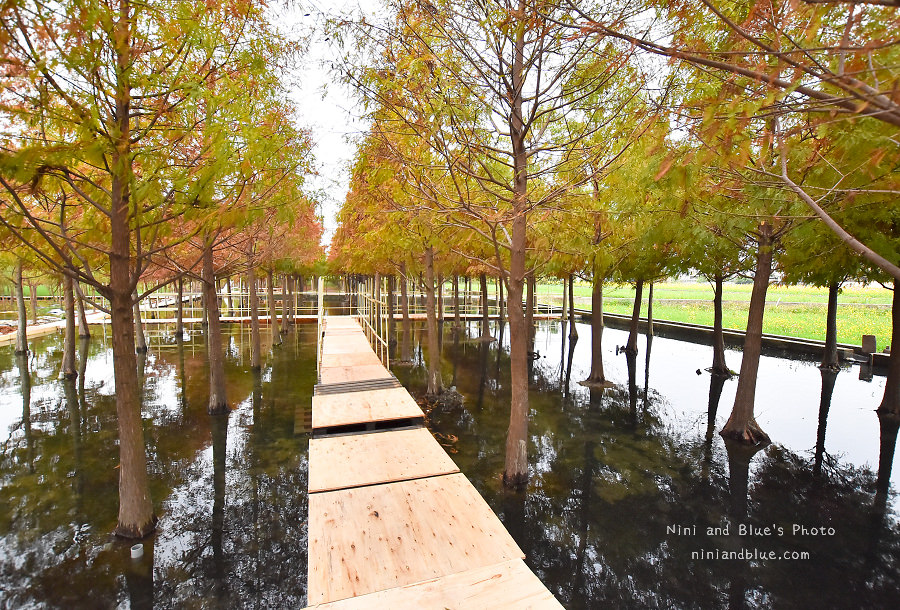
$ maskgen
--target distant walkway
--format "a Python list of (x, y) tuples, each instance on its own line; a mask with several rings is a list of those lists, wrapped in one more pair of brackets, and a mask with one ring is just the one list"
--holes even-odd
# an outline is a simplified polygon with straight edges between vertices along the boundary
[(524, 554), (476, 490), (422, 424), (425, 417), (417, 404), (374, 354), (358, 322), (353, 317), (326, 316), (322, 333), (319, 382), (312, 400), (312, 439), (309, 446), (308, 599), (311, 608), (562, 608), (556, 599), (523, 562)]
[[(28, 340), (56, 332), (57, 330), (64, 329), (66, 323), (65, 319), (53, 321), (40, 324), (28, 325), (26, 331)], [(93, 312), (86, 315), (88, 324), (99, 324), (108, 320), (108, 315), (102, 312)], [(17, 330), (0, 335), (0, 346), (15, 344), (16, 340)], [(79, 325), (76, 318), (76, 326)]]

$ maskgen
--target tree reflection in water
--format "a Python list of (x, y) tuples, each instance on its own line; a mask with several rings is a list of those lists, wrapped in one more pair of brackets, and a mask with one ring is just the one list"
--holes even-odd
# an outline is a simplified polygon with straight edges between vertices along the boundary
[(16, 402), (20, 413), (0, 449), (0, 504), (7, 508), (0, 515), (0, 606), (7, 607), (223, 607), (298, 607), (306, 604), (307, 437), (294, 435), (295, 419), (308, 410), (315, 377), (315, 328), (300, 326), (297, 341), (275, 351), (260, 376), (251, 372), (246, 351), (249, 341), (233, 337), (227, 359), (228, 392), (235, 402), (231, 414), (213, 419), (205, 413), (207, 387), (203, 337), (198, 333), (182, 344), (154, 341), (144, 364), (143, 409), (153, 496), (161, 519), (156, 535), (142, 541), (144, 558), (131, 560), (130, 544), (111, 538), (117, 511), (117, 455), (111, 362), (100, 332), (80, 349), (87, 357), (76, 384), (57, 381), (62, 341), (53, 336), (33, 342), (33, 374), (20, 376), (11, 355), (0, 353), (0, 407)]
[[(764, 448), (728, 447), (717, 433), (716, 416), (727, 378), (711, 376), (708, 400), (700, 399), (701, 410), (673, 406), (649, 384), (646, 369), (643, 406), (638, 413), (637, 366), (634, 358), (626, 358), (627, 382), (603, 391), (564, 387), (571, 360), (562, 345), (536, 363), (532, 379), (528, 491), (516, 495), (502, 490), (499, 478), (508, 406), (508, 354), (494, 352), (504, 363), (500, 376), (493, 375), (492, 392), (479, 393), (480, 381), (486, 374), (481, 350), (461, 342), (458, 350), (447, 342), (444, 356), (458, 366), (458, 388), (468, 399), (462, 408), (431, 411), (429, 424), (433, 431), (458, 437), (453, 458), (500, 517), (526, 554), (526, 561), (567, 608), (626, 607), (894, 607), (900, 584), (900, 526), (890, 501), (875, 505), (875, 478), (870, 470), (834, 459), (826, 460), (817, 477), (815, 450), (793, 451), (777, 444)], [(778, 560), (710, 559), (716, 551), (741, 551), (810, 553), (808, 559)], [(792, 532), (793, 526), (834, 527), (834, 535), (818, 536)], [(419, 368), (406, 377), (414, 393), (422, 382)], [(762, 533), (766, 527), (782, 527), (784, 535)], [(667, 372), (654, 368), (654, 380)]]

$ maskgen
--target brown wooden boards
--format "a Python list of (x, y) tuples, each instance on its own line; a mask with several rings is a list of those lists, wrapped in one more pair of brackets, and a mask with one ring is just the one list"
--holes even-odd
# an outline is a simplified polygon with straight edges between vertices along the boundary
[(408, 418), (422, 418), (424, 414), (416, 403), (403, 387), (395, 388), (336, 394), (317, 395), (312, 398), (313, 418), (312, 417), (313, 430), (361, 423), (397, 420)]
[(417, 583), (385, 590), (339, 601), (315, 606), (318, 610), (342, 610), (408, 608), (424, 609), (435, 608), (455, 610), (462, 609), (513, 609), (517, 610), (542, 609), (562, 609), (561, 605), (520, 558)]
[(310, 493), (432, 476), (459, 472), (456, 465), (425, 428), (412, 429), (319, 438), (310, 440), (309, 451), (309, 477), (308, 488)]
[(311, 605), (407, 585), (525, 556), (480, 495), (461, 473), (329, 492), (309, 494), (309, 553), (308, 598)]

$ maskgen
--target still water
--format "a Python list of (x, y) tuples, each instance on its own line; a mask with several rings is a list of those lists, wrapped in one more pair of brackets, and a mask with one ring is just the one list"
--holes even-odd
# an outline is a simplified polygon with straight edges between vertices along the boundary
[(151, 352), (138, 364), (143, 371), (144, 421), (153, 499), (160, 519), (156, 535), (144, 541), (145, 556), (137, 562), (130, 559), (130, 545), (109, 536), (117, 517), (117, 443), (111, 352), (100, 327), (94, 327), (83, 371), (75, 385), (57, 380), (63, 354), (60, 334), (33, 341), (29, 369), (31, 388), (23, 387), (12, 348), (0, 349), (0, 528), (0, 607), (109, 608), (168, 608), (301, 607), (306, 604), (307, 438), (294, 430), (307, 419), (315, 373), (315, 326), (299, 324), (258, 375), (249, 369), (249, 331), (236, 326), (226, 327), (228, 398), (234, 409), (228, 416), (212, 417), (205, 412), (208, 393), (204, 338), (198, 328), (182, 347), (151, 337)]
[[(857, 368), (837, 375), (822, 451), (816, 452), (821, 378), (815, 363), (763, 357), (757, 419), (776, 443), (755, 455), (730, 455), (717, 432), (728, 415), (736, 381), (724, 384), (714, 429), (707, 431), (710, 348), (656, 337), (651, 344), (649, 369), (643, 340), (631, 385), (624, 357), (614, 354), (626, 335), (608, 328), (605, 333), (607, 375), (617, 385), (600, 393), (576, 384), (588, 371), (589, 327), (578, 325), (581, 340), (571, 347), (559, 322), (543, 323), (538, 328), (531, 397), (530, 485), (525, 493), (505, 493), (499, 484), (508, 414), (508, 355), (496, 345), (467, 338), (479, 334), (474, 326), (458, 336), (445, 329), (443, 377), (466, 396), (462, 407), (430, 411), (428, 425), (494, 509), (527, 555), (527, 562), (567, 608), (709, 608), (893, 608), (900, 592), (900, 533), (895, 495), (877, 509), (873, 489), (878, 454), (876, 408), (885, 380), (859, 381)], [(207, 381), (204, 338), (197, 328), (182, 348), (159, 337), (144, 361), (144, 417), (154, 501), (161, 521), (140, 562), (129, 559), (129, 545), (109, 536), (116, 519), (116, 442), (111, 354), (99, 328), (86, 349), (85, 371), (74, 385), (60, 382), (61, 335), (35, 340), (25, 386), (11, 348), (0, 348), (0, 544), (0, 607), (121, 608), (291, 608), (306, 605), (307, 426), (315, 371), (315, 326), (300, 324), (255, 375), (249, 368), (248, 328), (228, 327), (226, 364), (231, 415), (217, 418), (206, 415)], [(701, 552), (807, 553), (806, 559), (691, 559)], [(395, 374), (416, 393), (423, 385), (422, 351), (415, 367), (395, 367)], [(729, 367), (739, 369), (740, 352), (728, 351)], [(738, 526), (754, 528), (740, 536)]]
[[(464, 407), (432, 409), (429, 426), (506, 525), (526, 555), (526, 561), (567, 608), (896, 608), (900, 602), (900, 539), (896, 495), (876, 502), (873, 471), (878, 461), (878, 425), (875, 411), (883, 394), (884, 378), (861, 382), (856, 367), (837, 374), (822, 450), (816, 460), (822, 378), (815, 362), (762, 357), (756, 417), (775, 443), (761, 452), (729, 451), (717, 433), (729, 415), (737, 381), (725, 382), (712, 429), (707, 425), (711, 376), (703, 370), (712, 360), (711, 348), (657, 337), (648, 344), (642, 335), (633, 383), (629, 383), (627, 360), (614, 349), (626, 342), (626, 333), (608, 328), (604, 334), (606, 374), (617, 385), (602, 392), (578, 385), (589, 373), (590, 327), (578, 323), (579, 340), (572, 347), (560, 322), (543, 322), (537, 332), (532, 380), (529, 458), (531, 477), (526, 493), (508, 493), (501, 488), (509, 394), (508, 353), (475, 338), (480, 334), (474, 324), (458, 337), (444, 334), (442, 379), (465, 395)], [(421, 364), (411, 370), (395, 367), (395, 373), (414, 389), (425, 387)], [(740, 351), (728, 350), (730, 368), (740, 369)], [(892, 490), (900, 488), (899, 466), (893, 470)]]

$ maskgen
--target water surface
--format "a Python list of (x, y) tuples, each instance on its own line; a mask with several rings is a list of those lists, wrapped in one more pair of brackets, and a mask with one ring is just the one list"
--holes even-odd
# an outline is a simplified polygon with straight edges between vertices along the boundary
[[(625, 345), (625, 332), (608, 329), (604, 332), (606, 374), (616, 386), (600, 392), (577, 384), (589, 373), (590, 328), (578, 323), (579, 340), (572, 349), (560, 322), (541, 322), (534, 345), (541, 356), (533, 363), (530, 398), (529, 488), (520, 494), (502, 490), (503, 450), (509, 414), (508, 329), (504, 329), (503, 347), (466, 338), (479, 335), (475, 324), (457, 338), (448, 330), (444, 336), (443, 380), (466, 396), (462, 408), (436, 408), (429, 413), (429, 426), (499, 516), (526, 554), (526, 561), (567, 608), (627, 607), (642, 608), (894, 608), (900, 598), (900, 541), (896, 496), (875, 498), (873, 473), (878, 461), (878, 422), (874, 411), (882, 397), (884, 378), (862, 382), (855, 367), (837, 374), (822, 450), (816, 453), (822, 378), (815, 362), (762, 357), (757, 398), (757, 419), (775, 443), (760, 452), (728, 450), (718, 433), (730, 412), (737, 381), (725, 382), (712, 425), (708, 427), (710, 347), (653, 337), (647, 367), (647, 340), (642, 336), (632, 381), (625, 357), (615, 353), (615, 345)], [(395, 373), (417, 393), (423, 388), (422, 350), (415, 368), (395, 367)], [(728, 366), (739, 370), (741, 352), (728, 350)], [(798, 559), (758, 559), (762, 553), (789, 554)], [(900, 467), (894, 469), (892, 489), (898, 489)], [(728, 552), (752, 558), (721, 559)]]

